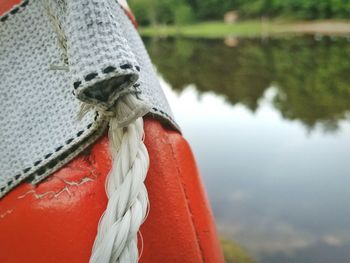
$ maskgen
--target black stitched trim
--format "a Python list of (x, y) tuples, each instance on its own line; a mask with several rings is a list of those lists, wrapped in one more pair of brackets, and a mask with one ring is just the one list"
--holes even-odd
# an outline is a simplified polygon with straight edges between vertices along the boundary
[(116, 68), (112, 66), (110, 66), (106, 68), (103, 70), (103, 73), (107, 74), (116, 70)]
[[(52, 160), (43, 167), (40, 168), (37, 172), (33, 174), (34, 177), (39, 176), (45, 173), (47, 169), (51, 169), (55, 167), (58, 163), (56, 159)], [(17, 174), (13, 177), (17, 180), (19, 180), (29, 172), (34, 167), (39, 165), (42, 161), (43, 160), (39, 160), (34, 162), (32, 167), (28, 167), (24, 169), (22, 174)], [(79, 146), (78, 144), (72, 146), (69, 152), (65, 152), (58, 156), (57, 159), (61, 161), (62, 161), (67, 158), (68, 155), (72, 152), (76, 151)], [(77, 133), (77, 138), (81, 136), (84, 132), (92, 127), (93, 123), (89, 123), (91, 124), (88, 124), (85, 130), (82, 130)], [(8, 187), (9, 187), (13, 184), (14, 180), (10, 179), (7, 183)], [(4, 187), (0, 188), (0, 196), (7, 188), (5, 185)], [(55, 149), (55, 153), (59, 151), (63, 148), (63, 144)], [(45, 155), (44, 159), (48, 159), (54, 153), (50, 153), (46, 155)], [(99, 114), (97, 111), (94, 118), (95, 122), (96, 121)], [(75, 140), (74, 139), (70, 139), (65, 143), (71, 143)], [(27, 178), (27, 179), (32, 178), (32, 175)]]
[(35, 173), (40, 176), (41, 175), (45, 173), (46, 169), (47, 168), (43, 167), (39, 169), (39, 170)]
[(67, 140), (66, 143), (68, 146), (74, 139), (75, 138), (71, 138)]
[(123, 64), (125, 65), (121, 65), (120, 68), (123, 69), (131, 69), (132, 67), (132, 65), (130, 64)]
[[(27, 180), (27, 181), (31, 181), (36, 179), (43, 174), (49, 169), (53, 169), (59, 162), (56, 160), (63, 161), (70, 155), (70, 154), (74, 152), (78, 149), (80, 145), (76, 144), (75, 144), (66, 152), (64, 152), (55, 159), (51, 161), (44, 167), (39, 170), (34, 174), (28, 177)], [(94, 136), (96, 134), (97, 130), (91, 135), (92, 136)]]
[(78, 137), (80, 137), (84, 132), (84, 130), (79, 131), (76, 135)]
[(21, 2), (23, 3), (19, 5), (22, 7), (24, 7), (28, 5), (29, 1), (30, 0), (25, 0), (27, 1)]
[[(84, 79), (86, 82), (90, 81), (96, 78), (99, 74), (96, 72), (92, 72), (85, 76)], [(112, 66), (108, 66), (102, 70), (103, 75), (104, 74), (108, 74), (116, 71), (117, 69), (116, 67), (111, 65)], [(124, 64), (119, 66), (120, 69), (124, 70), (133, 68), (133, 65), (129, 64)], [(83, 81), (78, 80), (73, 83), (74, 90), (81, 86), (82, 82)], [(141, 70), (139, 66), (135, 66), (136, 70), (139, 71)], [(74, 91), (73, 94), (75, 95)]]
[(11, 13), (12, 15), (17, 13), (19, 11), (19, 7), (16, 7), (10, 11), (10, 15)]
[(20, 10), (25, 8), (28, 5), (29, 1), (30, 0), (26, 0), (24, 1), (18, 5), (16, 5), (4, 15), (1, 17), (0, 18), (0, 22), (5, 22), (9, 17), (9, 15), (13, 15), (17, 14)]
[(67, 152), (65, 152), (63, 153), (59, 156), (58, 157), (59, 160), (62, 161), (70, 154)]
[(31, 170), (32, 167), (28, 167), (24, 169), (23, 172), (26, 173)]
[(57, 160), (53, 159), (55, 160), (50, 161), (47, 165), (48, 168), (51, 169), (55, 167), (57, 163)]
[(73, 83), (74, 89), (76, 89), (80, 86), (82, 82), (81, 81), (77, 81)]
[(96, 73), (91, 73), (86, 76), (85, 77), (85, 81), (89, 81), (93, 79), (99, 75)]
[(3, 22), (7, 20), (8, 19), (8, 15), (4, 15), (4, 16), (0, 18), (0, 21)]
[(56, 152), (60, 151), (63, 147), (64, 146), (60, 146), (56, 148), (55, 151)]

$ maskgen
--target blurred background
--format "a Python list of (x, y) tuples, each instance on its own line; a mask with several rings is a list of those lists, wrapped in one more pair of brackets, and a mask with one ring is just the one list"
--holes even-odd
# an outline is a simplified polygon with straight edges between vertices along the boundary
[(350, 0), (224, 0), (129, 0), (129, 4), (135, 13), (141, 33), (178, 122), (182, 128), (183, 133), (193, 148), (212, 206), (227, 262), (248, 263), (311, 263), (349, 262), (350, 258), (350, 113), (350, 19)]

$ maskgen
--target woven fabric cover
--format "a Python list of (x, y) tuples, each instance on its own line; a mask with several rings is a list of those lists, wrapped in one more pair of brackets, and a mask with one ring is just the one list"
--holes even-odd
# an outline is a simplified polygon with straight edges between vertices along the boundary
[(82, 103), (95, 105), (95, 109), (106, 110), (115, 103), (123, 93), (135, 92), (152, 104), (151, 115), (160, 119), (174, 128), (178, 128), (173, 119), (171, 111), (160, 86), (147, 53), (136, 30), (120, 5), (114, 0), (31, 0), (22, 2), (0, 17), (0, 164), (0, 198), (25, 179), (37, 183), (61, 167), (94, 142), (104, 132), (109, 122), (93, 109), (79, 120), (78, 116)]

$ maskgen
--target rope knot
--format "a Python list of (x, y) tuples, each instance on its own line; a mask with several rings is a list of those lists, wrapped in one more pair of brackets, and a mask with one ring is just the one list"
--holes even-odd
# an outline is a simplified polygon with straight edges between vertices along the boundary
[[(137, 96), (123, 96), (116, 104), (111, 110), (106, 112), (107, 116), (113, 113), (116, 120), (119, 128), (126, 127), (131, 123), (137, 119), (144, 116), (145, 115), (150, 111), (151, 107), (151, 105), (146, 101), (142, 99), (141, 99)], [(106, 113), (101, 113), (104, 114)]]
[(83, 103), (80, 110), (78, 114), (78, 118), (79, 120), (89, 111), (94, 109), (98, 111), (98, 112), (104, 119), (108, 121), (113, 118), (116, 123), (118, 128), (126, 127), (127, 126), (138, 118), (143, 116), (147, 114), (150, 110), (152, 106), (149, 102), (141, 98), (135, 94), (125, 94), (119, 98), (113, 106), (108, 109), (104, 109), (98, 105), (95, 105)]

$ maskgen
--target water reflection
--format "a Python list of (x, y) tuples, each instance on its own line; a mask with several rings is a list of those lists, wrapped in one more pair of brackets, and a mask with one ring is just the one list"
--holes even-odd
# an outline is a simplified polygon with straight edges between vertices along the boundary
[(214, 211), (220, 232), (228, 238), (234, 239), (247, 248), (258, 262), (280, 263), (289, 262), (301, 263), (320, 262), (347, 262), (350, 257), (350, 190), (350, 163), (348, 159), (350, 140), (350, 122), (346, 119), (350, 106), (349, 63), (348, 56), (350, 52), (347, 42), (338, 40), (335, 45), (325, 40), (316, 43), (309, 39), (283, 40), (270, 40), (267, 44), (254, 40), (241, 40), (236, 48), (227, 48), (221, 40), (148, 40), (147, 45), (159, 71), (160, 77), (176, 116), (194, 150)]
[(346, 113), (350, 108), (350, 45), (346, 38), (339, 39), (335, 42), (328, 38), (323, 38), (318, 41), (311, 37), (308, 38), (278, 39), (265, 41), (244, 39), (239, 41), (234, 48), (225, 46), (223, 40), (183, 39), (145, 39), (150, 54), (159, 71), (175, 90), (182, 91), (188, 84), (194, 84), (199, 92), (213, 91), (217, 94), (224, 95), (228, 102), (234, 105), (238, 103), (245, 105), (252, 111), (256, 111), (259, 100), (271, 85), (278, 87), (273, 103), (286, 119), (301, 121), (308, 129), (313, 129), (318, 123), (327, 131), (336, 131), (338, 121), (346, 118)]

